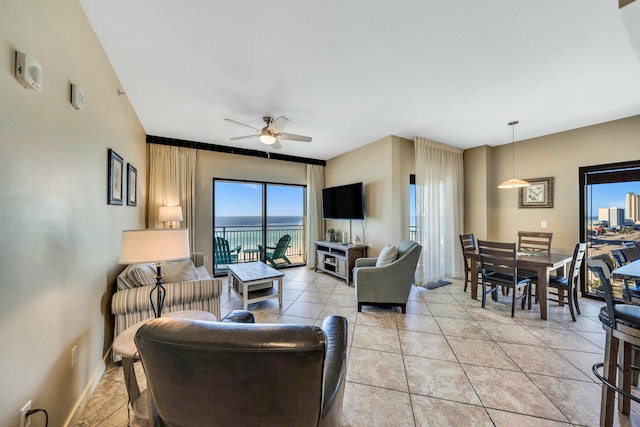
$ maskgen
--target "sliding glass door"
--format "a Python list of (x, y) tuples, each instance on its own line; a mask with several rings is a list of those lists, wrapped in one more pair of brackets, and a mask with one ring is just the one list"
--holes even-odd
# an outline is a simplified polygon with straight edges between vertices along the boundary
[(228, 264), (251, 262), (260, 260), (278, 268), (306, 264), (305, 243), (304, 210), (305, 186), (218, 179), (213, 179), (213, 220), (214, 272), (216, 276), (225, 275)]
[[(580, 240), (587, 242), (587, 249), (586, 258), (601, 255), (611, 256), (609, 251), (627, 246), (640, 246), (640, 161), (585, 167), (580, 168), (579, 173), (581, 191), (580, 200), (581, 211)], [(599, 279), (585, 269), (581, 287), (583, 295), (596, 296), (601, 296)], [(613, 283), (615, 296), (621, 297), (622, 284), (614, 280)]]

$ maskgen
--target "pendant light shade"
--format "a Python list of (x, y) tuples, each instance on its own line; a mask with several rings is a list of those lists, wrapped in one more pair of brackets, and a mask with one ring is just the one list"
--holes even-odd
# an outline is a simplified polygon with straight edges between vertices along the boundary
[(512, 121), (507, 124), (512, 127), (512, 166), (513, 178), (510, 179), (503, 182), (498, 185), (498, 188), (503, 189), (518, 188), (530, 186), (529, 182), (519, 179), (515, 177), (515, 126), (520, 122), (516, 121)]

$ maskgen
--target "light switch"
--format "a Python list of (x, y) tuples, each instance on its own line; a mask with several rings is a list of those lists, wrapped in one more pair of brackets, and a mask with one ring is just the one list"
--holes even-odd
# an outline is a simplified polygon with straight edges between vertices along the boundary
[(541, 221), (541, 228), (547, 228), (547, 221)]

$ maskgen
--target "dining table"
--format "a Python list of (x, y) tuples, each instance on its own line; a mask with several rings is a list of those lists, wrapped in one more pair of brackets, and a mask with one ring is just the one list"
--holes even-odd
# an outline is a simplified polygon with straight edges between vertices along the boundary
[(623, 280), (624, 286), (626, 293), (626, 298), (625, 298), (628, 302), (632, 302), (631, 294), (629, 290), (629, 280), (636, 282), (640, 281), (640, 259), (638, 259), (611, 271), (611, 277), (618, 279)]
[[(537, 284), (538, 288), (537, 293), (540, 306), (540, 318), (547, 321), (548, 313), (548, 305), (547, 292), (550, 272), (563, 268), (564, 272), (568, 271), (568, 267), (572, 260), (572, 255), (557, 253), (523, 252), (517, 252), (516, 265), (518, 269), (531, 270), (536, 271), (537, 275)], [(478, 300), (478, 261), (479, 257), (477, 251), (465, 251), (464, 255), (469, 257), (471, 269), (471, 299)]]

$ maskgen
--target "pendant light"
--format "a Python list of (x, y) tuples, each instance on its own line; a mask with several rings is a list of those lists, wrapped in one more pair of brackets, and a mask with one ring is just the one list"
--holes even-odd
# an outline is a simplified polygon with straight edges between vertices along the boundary
[(498, 188), (503, 189), (518, 188), (530, 186), (529, 182), (519, 179), (515, 177), (515, 126), (520, 122), (516, 121), (512, 121), (507, 124), (512, 127), (512, 160), (513, 178), (503, 182), (497, 186)]

